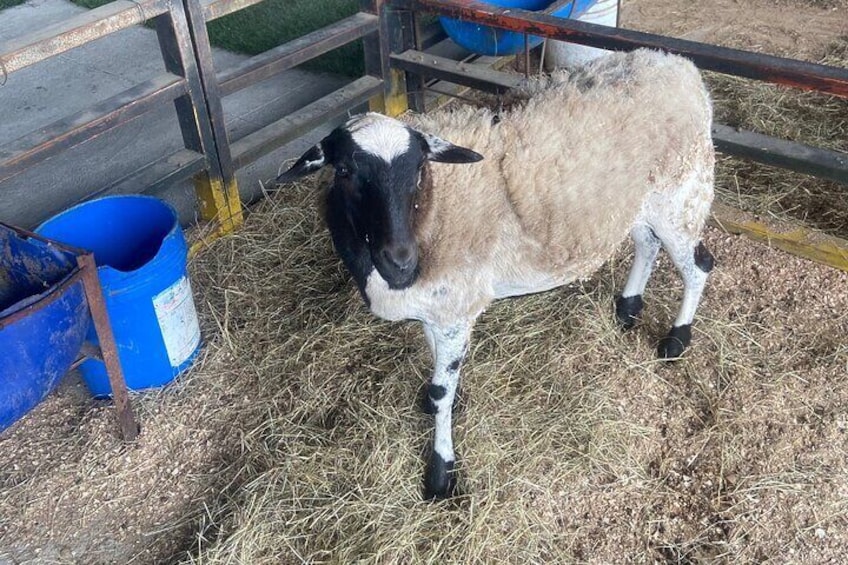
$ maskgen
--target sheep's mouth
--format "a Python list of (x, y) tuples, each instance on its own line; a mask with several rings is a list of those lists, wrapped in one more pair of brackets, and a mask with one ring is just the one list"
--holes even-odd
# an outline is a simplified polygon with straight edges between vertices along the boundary
[(420, 273), (419, 264), (416, 262), (414, 266), (406, 269), (399, 269), (387, 262), (376, 257), (372, 257), (375, 267), (380, 275), (387, 283), (390, 289), (397, 290), (403, 290), (408, 288), (414, 284), (418, 278)]

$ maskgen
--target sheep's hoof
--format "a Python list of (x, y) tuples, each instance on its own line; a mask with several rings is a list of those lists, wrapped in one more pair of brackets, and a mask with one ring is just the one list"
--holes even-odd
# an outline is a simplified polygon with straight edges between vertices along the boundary
[(691, 343), (691, 325), (687, 324), (680, 326), (674, 326), (666, 337), (661, 340), (658, 349), (658, 354), (661, 359), (672, 360), (681, 357), (685, 348)]
[(635, 295), (630, 297), (619, 296), (616, 301), (616, 317), (623, 330), (630, 330), (636, 323), (643, 308), (643, 301), (641, 295)]
[(440, 500), (450, 498), (455, 494), (456, 488), (455, 461), (445, 461), (439, 454), (434, 451), (431, 455), (426, 471), (424, 481), (424, 500)]

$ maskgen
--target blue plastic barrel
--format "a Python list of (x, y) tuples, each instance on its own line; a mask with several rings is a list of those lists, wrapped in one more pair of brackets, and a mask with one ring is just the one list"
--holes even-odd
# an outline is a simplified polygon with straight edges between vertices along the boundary
[[(43, 236), (93, 252), (125, 379), (130, 390), (137, 390), (162, 386), (170, 382), (193, 362), (201, 343), (198, 321), (186, 267), (188, 250), (176, 213), (172, 207), (157, 198), (132, 195), (101, 198), (78, 205), (46, 221), (36, 231)], [(84, 381), (94, 396), (101, 397), (112, 393), (104, 363), (88, 359), (80, 367)], [(93, 326), (87, 338), (97, 341)]]
[(75, 257), (43, 242), (21, 236), (0, 224), (0, 353), (0, 431), (5, 429), (32, 409), (53, 390), (78, 356), (90, 322), (90, 318), (82, 283), (77, 274), (78, 270)]
[[(524, 34), (452, 18), (440, 16), (440, 23), (447, 34), (453, 41), (471, 52), (489, 56), (500, 56), (516, 54), (523, 51), (525, 45)], [(549, 7), (555, 0), (486, 0), (482, 3), (505, 8), (516, 8), (531, 11), (540, 11)], [(554, 11), (551, 15), (564, 18), (575, 17), (589, 8), (596, 0), (575, 0)], [(529, 48), (533, 48), (541, 44), (543, 38), (529, 34), (528, 39)]]

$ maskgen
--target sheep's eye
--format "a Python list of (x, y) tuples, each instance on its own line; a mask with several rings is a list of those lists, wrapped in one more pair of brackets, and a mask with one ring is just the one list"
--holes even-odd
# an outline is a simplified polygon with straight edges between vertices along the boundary
[(336, 169), (336, 175), (342, 178), (347, 178), (351, 175), (351, 171), (350, 170), (347, 166), (343, 165), (339, 165)]

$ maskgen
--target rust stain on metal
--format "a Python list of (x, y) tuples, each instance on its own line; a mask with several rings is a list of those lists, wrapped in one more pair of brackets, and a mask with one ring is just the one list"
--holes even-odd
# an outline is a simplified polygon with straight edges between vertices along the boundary
[(119, 423), (124, 440), (133, 441), (138, 436), (139, 430), (130, 402), (126, 384), (118, 355), (117, 347), (106, 307), (94, 257), (90, 252), (77, 257), (78, 264), (81, 271), (87, 300), (99, 341), (103, 360), (108, 374)]

